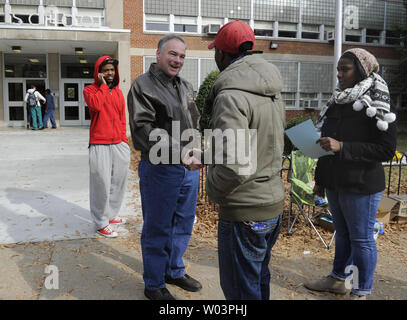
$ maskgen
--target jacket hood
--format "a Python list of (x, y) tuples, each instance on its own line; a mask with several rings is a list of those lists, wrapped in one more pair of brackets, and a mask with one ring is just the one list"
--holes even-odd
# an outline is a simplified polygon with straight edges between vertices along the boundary
[[(98, 75), (99, 71), (99, 68), (103, 61), (108, 60), (106, 59), (117, 60), (109, 56), (102, 56), (96, 61), (94, 69), (94, 84), (99, 85)], [(115, 66), (115, 71), (114, 86), (118, 86), (120, 82), (120, 78), (118, 68), (116, 64)]]
[(36, 90), (32, 89), (28, 89), (27, 92), (30, 94), (34, 93)]
[(235, 89), (244, 91), (263, 96), (272, 96), (280, 92), (283, 87), (283, 81), (280, 73), (277, 67), (270, 63), (265, 63), (265, 60), (261, 56), (255, 55), (249, 55), (233, 63), (220, 73), (213, 86), (212, 91), (215, 96), (222, 90)]

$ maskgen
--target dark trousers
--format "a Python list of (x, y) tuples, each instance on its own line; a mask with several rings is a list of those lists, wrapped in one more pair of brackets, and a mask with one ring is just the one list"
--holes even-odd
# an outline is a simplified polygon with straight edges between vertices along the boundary
[(282, 215), (277, 216), (279, 217), (264, 221), (259, 221), (254, 223), (219, 220), (218, 229), (218, 248), (220, 281), (221, 287), (227, 300), (268, 300), (270, 295), (270, 280), (269, 263), (271, 254), (271, 250), (277, 239), (281, 229), (282, 219)]
[(47, 109), (47, 110), (44, 116), (43, 120), (43, 124), (46, 129), (48, 125), (48, 120), (51, 120), (52, 127), (55, 128), (56, 128), (56, 122), (54, 116), (54, 109)]
[(143, 224), (141, 239), (144, 272), (143, 277), (147, 290), (154, 290), (165, 287), (165, 275), (175, 278), (182, 277), (185, 273), (185, 268), (182, 258), (191, 237), (195, 216), (199, 179), (199, 171), (190, 171), (181, 165), (165, 165), (161, 164), (155, 165), (146, 160), (141, 160), (139, 164), (140, 190), (142, 204)]

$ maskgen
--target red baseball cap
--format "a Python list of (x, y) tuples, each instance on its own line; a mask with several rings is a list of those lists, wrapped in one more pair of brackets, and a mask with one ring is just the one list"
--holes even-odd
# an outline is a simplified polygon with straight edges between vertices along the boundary
[(239, 20), (235, 20), (224, 25), (218, 32), (215, 38), (215, 40), (208, 45), (208, 49), (212, 49), (215, 47), (223, 51), (234, 54), (237, 54), (240, 45), (245, 42), (252, 42), (254, 49), (255, 36), (253, 31), (251, 27), (247, 24)]

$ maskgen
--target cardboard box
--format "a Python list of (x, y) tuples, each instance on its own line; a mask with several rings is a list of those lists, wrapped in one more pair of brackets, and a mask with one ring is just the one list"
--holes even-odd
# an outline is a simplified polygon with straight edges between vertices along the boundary
[[(397, 213), (392, 212), (390, 218), (390, 222), (393, 223), (399, 224), (403, 224), (407, 223), (407, 217), (402, 217), (397, 215)], [(398, 210), (398, 207), (397, 204), (395, 208)]]
[(400, 217), (407, 217), (407, 194), (402, 194), (404, 195), (390, 195), (391, 198), (397, 201), (399, 206), (397, 215)]
[(393, 208), (397, 203), (397, 201), (389, 197), (383, 195), (380, 203), (379, 206), (377, 214), (376, 219), (384, 224), (386, 224), (390, 222), (390, 218), (391, 212)]

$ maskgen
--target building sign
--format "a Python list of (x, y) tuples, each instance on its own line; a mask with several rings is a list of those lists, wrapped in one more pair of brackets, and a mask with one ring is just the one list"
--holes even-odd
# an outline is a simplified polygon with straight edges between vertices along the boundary
[(5, 3), (4, 17), (5, 24), (20, 25), (26, 25), (59, 27), (63, 27), (67, 28), (72, 27), (97, 28), (103, 27), (104, 17), (103, 15), (99, 16), (81, 15), (77, 14), (77, 8), (72, 8), (72, 13), (70, 14), (60, 12), (56, 6), (48, 6), (46, 13), (43, 6), (39, 6), (38, 13), (30, 13), (32, 14), (24, 13), (12, 12), (11, 6)]

